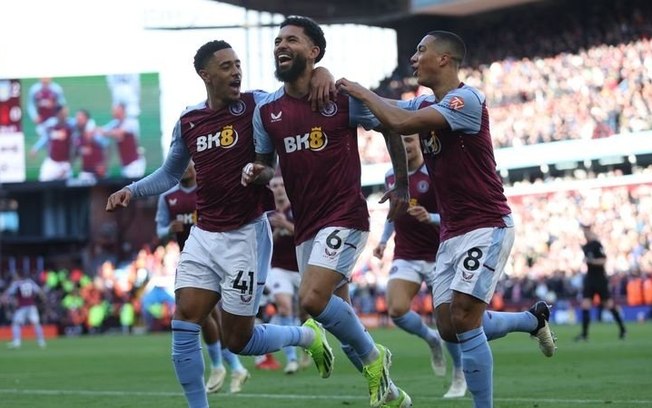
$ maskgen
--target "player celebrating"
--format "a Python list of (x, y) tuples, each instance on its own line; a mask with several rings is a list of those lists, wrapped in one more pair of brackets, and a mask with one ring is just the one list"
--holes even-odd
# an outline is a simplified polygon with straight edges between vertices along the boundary
[[(357, 142), (357, 124), (370, 128), (376, 127), (377, 121), (356, 102), (342, 95), (319, 112), (313, 112), (306, 98), (313, 67), (324, 55), (326, 42), (321, 28), (311, 19), (294, 16), (286, 19), (281, 25), (275, 43), (276, 77), (284, 82), (284, 86), (266, 98), (257, 106), (254, 116), (257, 163), (242, 170), (244, 183), (266, 183), (272, 171), (274, 150), (278, 153), (280, 167), (295, 219), (295, 242), (299, 269), (302, 277), (299, 292), (300, 305), (338, 339), (342, 344), (353, 349), (368, 383), (371, 407), (379, 407), (391, 402), (397, 406), (410, 406), (409, 396), (395, 387), (389, 376), (391, 353), (383, 346), (375, 343), (356, 315), (350, 304), (334, 294), (337, 288), (345, 285), (367, 240), (369, 228), (369, 215), (360, 184), (361, 167)], [(329, 376), (332, 366), (331, 357), (314, 359), (323, 377)], [(398, 153), (405, 162), (405, 154), (401, 142)], [(397, 151), (389, 151), (396, 158)]]
[(487, 320), (486, 309), (507, 261), (514, 239), (514, 225), (500, 179), (497, 174), (489, 126), (489, 118), (484, 96), (480, 91), (461, 82), (459, 78), (459, 68), (466, 55), (466, 46), (458, 35), (444, 31), (432, 31), (421, 40), (411, 60), (419, 84), (430, 88), (434, 95), (419, 97), (395, 106), (358, 84), (342, 79), (338, 81), (340, 89), (359, 99), (369, 107), (385, 126), (403, 134), (419, 133), (426, 162), (438, 199), (438, 206), (441, 216), (441, 242), (437, 255), (433, 294), (439, 331), (446, 341), (460, 343), (465, 378), (476, 408), (488, 408), (493, 406), (493, 360), (486, 331), (495, 331), (494, 339), (508, 333), (515, 326), (521, 328), (530, 325), (545, 355), (552, 356), (555, 349), (554, 339), (548, 324), (549, 310), (543, 302), (536, 304), (529, 314), (491, 314)]
[[(159, 197), (156, 216), (157, 234), (162, 239), (173, 234), (182, 251), (190, 233), (191, 227), (196, 224), (196, 196), (197, 185), (194, 164), (191, 160), (178, 185), (169, 190)], [(250, 376), (249, 372), (243, 367), (238, 356), (226, 349), (222, 349), (218, 311), (215, 307), (208, 316), (202, 326), (202, 334), (211, 362), (211, 373), (206, 384), (206, 392), (211, 393), (217, 393), (222, 389), (226, 375), (226, 370), (222, 361), (226, 360), (232, 371), (230, 387), (231, 393), (237, 393), (241, 391), (244, 384)]]
[[(149, 176), (122, 189), (109, 197), (106, 209), (110, 211), (127, 206), (132, 198), (155, 195), (166, 191), (178, 183), (190, 160), (194, 161), (197, 174), (197, 223), (191, 230), (178, 264), (175, 281), (175, 310), (172, 322), (172, 358), (176, 373), (190, 407), (208, 407), (208, 402), (203, 382), (204, 365), (199, 336), (201, 325), (218, 302), (222, 299), (222, 314), (223, 340), (229, 349), (242, 355), (259, 355), (291, 345), (308, 348), (315, 356), (330, 353), (324, 331), (315, 325), (305, 327), (266, 325), (253, 326), (271, 257), (271, 233), (269, 223), (264, 212), (267, 187), (263, 185), (243, 188), (240, 182), (240, 169), (255, 158), (251, 118), (255, 104), (266, 95), (260, 92), (240, 93), (241, 75), (240, 60), (229, 44), (223, 41), (211, 41), (199, 48), (194, 58), (194, 67), (206, 88), (207, 100), (186, 109), (176, 124), (169, 153), (162, 166)], [(332, 85), (330, 73), (326, 85), (318, 88), (319, 94), (328, 93)]]

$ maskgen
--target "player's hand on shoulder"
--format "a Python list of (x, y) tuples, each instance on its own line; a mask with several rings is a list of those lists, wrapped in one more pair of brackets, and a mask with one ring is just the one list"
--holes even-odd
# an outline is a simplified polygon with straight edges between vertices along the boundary
[(132, 197), (132, 193), (130, 189), (125, 187), (120, 190), (110, 195), (107, 201), (106, 210), (108, 212), (112, 212), (116, 209), (121, 208), (126, 208), (129, 204)]
[(360, 85), (359, 83), (351, 81), (343, 77), (336, 81), (336, 87), (339, 91), (358, 99), (362, 97), (364, 93), (367, 89)]
[(318, 67), (313, 70), (313, 75), (311, 76), (310, 87), (310, 92), (308, 100), (311, 102), (311, 108), (314, 112), (318, 109), (321, 110), (328, 105), (332, 98), (337, 98), (337, 90), (334, 78), (330, 72), (326, 68)]

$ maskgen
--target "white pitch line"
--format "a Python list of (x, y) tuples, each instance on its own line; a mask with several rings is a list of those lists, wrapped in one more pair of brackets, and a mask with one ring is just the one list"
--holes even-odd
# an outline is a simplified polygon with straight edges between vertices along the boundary
[[(183, 397), (182, 392), (163, 392), (129, 391), (56, 390), (34, 389), (22, 389), (0, 388), (0, 394), (31, 395), (64, 395), (130, 397), (136, 396), (145, 397)], [(643, 405), (652, 406), (652, 400), (613, 400), (591, 399), (534, 398), (494, 398), (495, 401), (509, 402), (546, 403), (588, 404), (591, 405), (603, 404), (620, 405)], [(310, 395), (288, 394), (255, 394), (247, 393), (231, 394), (225, 393), (223, 394), (215, 394), (222, 398), (253, 398), (276, 399), (307, 400), (330, 400), (334, 399), (347, 400), (366, 400), (368, 397), (361, 395)], [(438, 401), (444, 399), (439, 397), (419, 396), (418, 400)]]

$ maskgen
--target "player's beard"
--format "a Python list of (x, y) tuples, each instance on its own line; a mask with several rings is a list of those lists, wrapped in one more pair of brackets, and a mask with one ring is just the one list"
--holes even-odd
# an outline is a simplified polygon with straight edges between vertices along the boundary
[(276, 61), (276, 65), (275, 76), (279, 81), (284, 82), (292, 82), (298, 78), (303, 73), (307, 66), (307, 60), (304, 56), (300, 55), (296, 55), (290, 67), (282, 71), (278, 64), (278, 61)]

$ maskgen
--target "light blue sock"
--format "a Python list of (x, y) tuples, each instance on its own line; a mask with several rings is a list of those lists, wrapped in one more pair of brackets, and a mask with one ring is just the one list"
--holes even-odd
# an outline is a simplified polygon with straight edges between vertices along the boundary
[(242, 371), (244, 368), (237, 354), (232, 353), (228, 348), (222, 348), (222, 356), (225, 362), (228, 364), (232, 371)]
[(538, 319), (531, 312), (503, 312), (485, 311), (483, 318), (483, 329), (489, 341), (503, 337), (512, 332), (532, 332), (538, 327)]
[(493, 386), (492, 382), (493, 366), (493, 357), (485, 334), (482, 327), (477, 328), (457, 335), (461, 345), (463, 370), (468, 388), (472, 394), (475, 408), (493, 408)]
[(201, 328), (199, 325), (181, 320), (172, 320), (171, 324), (172, 330), (172, 359), (178, 381), (183, 388), (189, 408), (208, 408), (208, 404), (207, 395), (204, 386), (204, 363), (201, 348), (200, 332)]
[(363, 363), (368, 364), (370, 356), (375, 350), (375, 344), (372, 338), (359, 320), (351, 306), (339, 297), (332, 295), (329, 302), (319, 316), (315, 317), (315, 320), (321, 323), (323, 327), (335, 336), (339, 340), (341, 344), (347, 344), (351, 346)]
[(262, 355), (277, 351), (286, 346), (296, 346), (300, 344), (301, 338), (301, 327), (295, 326), (283, 326), (268, 324), (263, 324), (254, 326), (252, 335), (248, 343), (239, 353), (241, 355)]
[(452, 362), (454, 368), (460, 369), (462, 366), (462, 354), (461, 347), (459, 343), (445, 342), (444, 343), (451, 357)]
[(39, 343), (43, 343), (45, 340), (44, 332), (43, 329), (42, 325), (38, 324), (34, 326), (34, 329), (37, 340)]
[(441, 340), (436, 331), (428, 327), (417, 313), (413, 311), (409, 311), (401, 317), (393, 317), (392, 320), (398, 327), (409, 333), (417, 336), (425, 340), (430, 345), (436, 344)]
[(355, 351), (350, 345), (342, 344), (341, 343), (341, 347), (343, 351), (347, 357), (357, 370), (361, 373), (363, 372), (363, 363)]
[(19, 343), (21, 340), (21, 326), (18, 324), (13, 324), (12, 327), (12, 334), (13, 340), (15, 343)]
[(217, 368), (223, 365), (222, 358), (221, 342), (218, 341), (212, 344), (206, 344), (206, 346), (211, 363), (211, 368)]
[[(297, 357), (296, 348), (293, 346), (287, 346), (283, 347), (283, 351), (286, 357), (287, 361), (297, 361)], [(284, 326), (294, 326), (294, 318), (290, 316), (279, 316), (277, 317), (275, 316), (279, 325)]]

